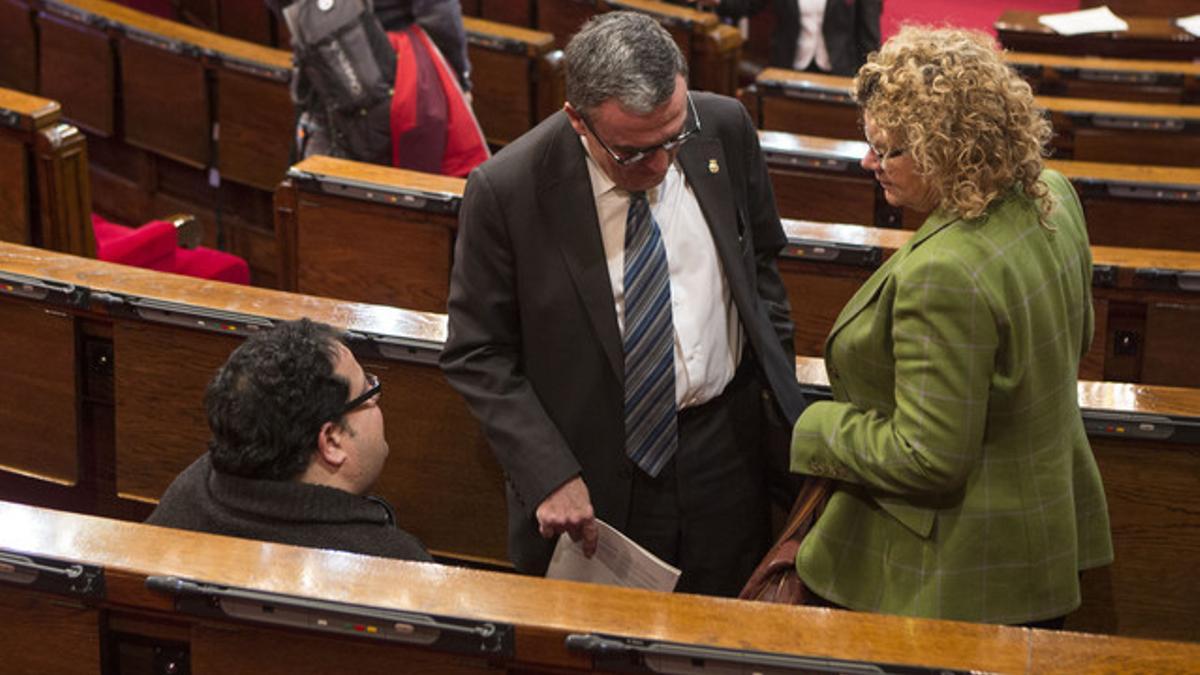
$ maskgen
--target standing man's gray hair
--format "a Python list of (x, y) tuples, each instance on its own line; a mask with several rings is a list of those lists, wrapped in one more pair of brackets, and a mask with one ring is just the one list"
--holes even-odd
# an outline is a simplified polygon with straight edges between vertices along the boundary
[(677, 74), (687, 78), (688, 70), (683, 56), (670, 34), (650, 16), (636, 12), (621, 11), (600, 14), (593, 17), (572, 37), (565, 50), (567, 99), (575, 109), (585, 114), (608, 99), (615, 98), (623, 108), (637, 115), (647, 114), (668, 100), (674, 92)]

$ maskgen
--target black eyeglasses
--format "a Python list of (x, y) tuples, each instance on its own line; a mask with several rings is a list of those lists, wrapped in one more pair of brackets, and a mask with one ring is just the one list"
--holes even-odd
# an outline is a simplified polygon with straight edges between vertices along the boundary
[(370, 373), (364, 373), (364, 378), (368, 386), (367, 390), (362, 394), (348, 401), (336, 417), (339, 418), (357, 409), (381, 393), (382, 384), (378, 377)]
[(685, 128), (677, 136), (657, 145), (641, 148), (631, 148), (627, 152), (619, 154), (610, 147), (600, 136), (591, 124), (586, 115), (580, 113), (581, 118), (589, 131), (596, 139), (617, 165), (624, 167), (642, 161), (659, 150), (669, 153), (680, 147), (700, 132), (701, 126), (689, 91), (686, 95), (689, 109), (688, 119), (685, 123)]

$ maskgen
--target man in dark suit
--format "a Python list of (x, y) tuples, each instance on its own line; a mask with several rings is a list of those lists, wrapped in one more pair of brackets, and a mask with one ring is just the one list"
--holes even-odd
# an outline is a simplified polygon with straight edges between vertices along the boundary
[[(770, 65), (774, 67), (824, 72), (851, 77), (865, 63), (867, 54), (880, 48), (880, 22), (883, 0), (771, 0), (775, 20), (770, 41)], [(698, 0), (701, 5), (716, 5), (718, 13), (725, 17), (739, 18), (756, 14), (766, 6), (767, 0)]]
[(735, 595), (769, 544), (766, 464), (786, 465), (786, 448), (769, 457), (761, 451), (769, 418), (787, 430), (805, 405), (795, 379), (788, 300), (774, 261), (785, 242), (755, 131), (744, 109), (734, 99), (686, 91), (686, 63), (669, 34), (644, 14), (615, 11), (592, 18), (566, 48), (568, 104), (471, 174), (463, 199), (449, 302), (449, 334), (440, 364), (481, 423), (507, 477), (511, 558), (520, 572), (543, 573), (557, 535), (565, 532), (594, 552), (597, 516), (683, 570), (677, 591)]

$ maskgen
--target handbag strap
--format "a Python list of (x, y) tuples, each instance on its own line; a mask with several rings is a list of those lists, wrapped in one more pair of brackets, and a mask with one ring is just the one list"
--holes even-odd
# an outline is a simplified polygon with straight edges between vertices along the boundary
[(777, 543), (785, 541), (793, 537), (808, 517), (822, 504), (832, 491), (832, 479), (827, 477), (820, 477), (808, 476), (805, 481), (795, 501), (786, 524), (778, 538)]

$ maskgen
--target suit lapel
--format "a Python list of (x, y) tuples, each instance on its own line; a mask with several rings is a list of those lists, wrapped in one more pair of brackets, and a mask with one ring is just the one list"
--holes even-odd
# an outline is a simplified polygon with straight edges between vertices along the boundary
[[(624, 382), (624, 354), (616, 316), (615, 307), (584, 149), (561, 111), (562, 121), (555, 141), (543, 161), (541, 176), (545, 177), (539, 192), (540, 216), (547, 224), (547, 232), (554, 237), (564, 258), (566, 267), (588, 317), (618, 381)], [(556, 292), (555, 288), (545, 292)]]
[(740, 239), (742, 235), (735, 205), (735, 197), (729, 179), (729, 167), (720, 142), (716, 138), (700, 137), (682, 147), (677, 158), (685, 176), (695, 195), (710, 231), (727, 280), (737, 301), (737, 295), (750, 287), (744, 268), (740, 261)]
[(926, 221), (906, 244), (894, 253), (864, 284), (849, 301), (836, 320), (826, 341), (825, 353), (830, 354), (830, 346), (837, 332), (874, 301), (886, 281), (892, 276), (895, 268), (911, 251), (938, 232), (958, 220), (958, 218), (938, 211), (928, 217)]

